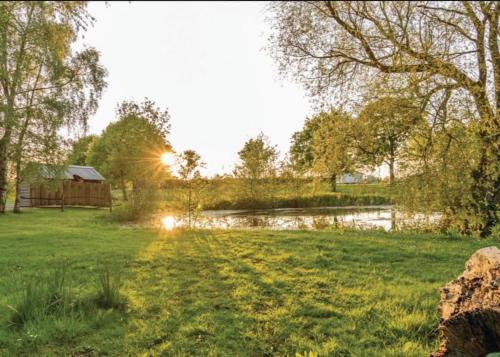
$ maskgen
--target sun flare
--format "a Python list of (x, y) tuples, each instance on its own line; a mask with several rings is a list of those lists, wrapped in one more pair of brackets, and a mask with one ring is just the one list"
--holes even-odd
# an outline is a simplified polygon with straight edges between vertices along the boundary
[(173, 166), (175, 163), (175, 157), (173, 153), (169, 152), (166, 152), (161, 155), (160, 159), (163, 164), (167, 166)]

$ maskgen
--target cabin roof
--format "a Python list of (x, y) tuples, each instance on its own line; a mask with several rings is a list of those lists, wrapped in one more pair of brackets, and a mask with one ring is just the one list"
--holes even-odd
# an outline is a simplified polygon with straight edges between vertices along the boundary
[(65, 172), (65, 178), (70, 179), (74, 179), (74, 176), (78, 176), (85, 180), (89, 180), (104, 181), (105, 179), (96, 169), (90, 166), (69, 165)]
[(41, 176), (46, 179), (53, 179), (57, 177), (59, 178), (73, 180), (78, 177), (84, 180), (100, 181), (104, 181), (105, 179), (96, 169), (90, 166), (69, 165), (64, 168), (64, 172), (59, 171), (59, 167), (55, 166), (42, 165), (39, 170)]

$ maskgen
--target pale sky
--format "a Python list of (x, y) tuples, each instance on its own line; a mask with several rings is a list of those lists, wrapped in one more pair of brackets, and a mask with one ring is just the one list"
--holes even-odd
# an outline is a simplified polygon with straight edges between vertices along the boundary
[(307, 115), (311, 114), (310, 104), (303, 89), (293, 82), (279, 80), (276, 66), (264, 48), (267, 44), (268, 25), (265, 21), (265, 3), (259, 2), (174, 2), (131, 2), (112, 3), (108, 6), (100, 2), (90, 2), (89, 11), (96, 19), (95, 25), (86, 32), (82, 43), (97, 48), (101, 53), (101, 61), (109, 72), (108, 85), (96, 114), (90, 120), (90, 133), (100, 133), (115, 117), (114, 110), (118, 102), (128, 98), (140, 101), (146, 96), (153, 100), (162, 108), (168, 107), (172, 124), (170, 140), (177, 153), (187, 149), (193, 149), (200, 153), (207, 165), (206, 174), (230, 172), (237, 160), (237, 153), (242, 147), (245, 141), (263, 131), (278, 148), (282, 155), (288, 150), (291, 134), (301, 128)]

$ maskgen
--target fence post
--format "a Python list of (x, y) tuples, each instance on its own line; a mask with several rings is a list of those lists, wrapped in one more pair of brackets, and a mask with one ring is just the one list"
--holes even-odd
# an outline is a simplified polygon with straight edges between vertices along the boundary
[(109, 202), (109, 208), (111, 214), (112, 211), (112, 203), (111, 188), (111, 184), (108, 184), (108, 188)]
[(64, 212), (64, 201), (65, 197), (64, 190), (64, 180), (62, 183), (61, 203), (61, 212)]

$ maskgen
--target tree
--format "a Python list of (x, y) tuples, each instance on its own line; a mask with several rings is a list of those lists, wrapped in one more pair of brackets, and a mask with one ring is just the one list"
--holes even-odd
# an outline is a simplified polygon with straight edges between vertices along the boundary
[(323, 112), (319, 114), (321, 124), (313, 134), (312, 145), (312, 154), (313, 158), (312, 171), (316, 174), (329, 177), (331, 189), (335, 193), (337, 189), (336, 183), (338, 175), (351, 171), (354, 167), (355, 160), (353, 154), (352, 145), (348, 133), (352, 120), (346, 115), (335, 111), (328, 113)]
[(68, 157), (68, 163), (76, 165), (86, 165), (87, 159), (87, 155), (89, 147), (97, 138), (97, 135), (88, 135), (80, 138), (72, 143), (71, 151)]
[(142, 188), (160, 181), (166, 171), (160, 160), (160, 156), (166, 151), (170, 151), (170, 145), (167, 139), (169, 131), (170, 116), (167, 110), (163, 111), (147, 98), (140, 104), (128, 101), (122, 102), (117, 109), (118, 121), (108, 125), (99, 138), (92, 143), (89, 149), (87, 163), (97, 168), (112, 184), (119, 185), (122, 191), (124, 200), (128, 199), (126, 188), (128, 183), (132, 184), (133, 191), (138, 192)]
[(202, 160), (200, 155), (196, 151), (192, 150), (185, 150), (180, 154), (179, 159), (179, 166), (178, 173), (180, 177), (185, 183), (187, 187), (187, 198), (188, 226), (191, 227), (191, 218), (193, 210), (193, 204), (197, 197), (193, 197), (193, 194), (199, 193), (198, 189), (200, 186), (198, 181), (201, 177), (199, 169), (206, 165)]
[(293, 159), (289, 152), (279, 164), (279, 175), (281, 180), (285, 180), (286, 184), (284, 188), (287, 191), (285, 196), (294, 197), (295, 201), (295, 206), (299, 207), (299, 200), (304, 194), (307, 188), (306, 182), (307, 178), (308, 170), (305, 169), (305, 165), (301, 164), (298, 159)]
[[(270, 5), (272, 24), (275, 30), (270, 40), (273, 53), (282, 73), (291, 75), (306, 85), (313, 96), (353, 98), (359, 86), (375, 78), (397, 81), (416, 92), (422, 100), (422, 109), (434, 115), (439, 103), (446, 106), (449, 97), (461, 98), (462, 105), (469, 107), (473, 114), (470, 118), (470, 126), (480, 145), (480, 157), (472, 169), (471, 200), (464, 208), (480, 218), (480, 223), (471, 228), (480, 231), (482, 236), (489, 235), (498, 221), (497, 215), (500, 193), (500, 63), (499, 30), (500, 3), (459, 1), (449, 2), (375, 2), (326, 1), (322, 2), (277, 2)], [(434, 120), (439, 121), (439, 115), (431, 116)]]
[(10, 160), (14, 160), (17, 190), (20, 181), (26, 145), (38, 154), (27, 153), (39, 159), (44, 158), (54, 159), (51, 155), (55, 146), (61, 143), (58, 131), (63, 126), (74, 129), (85, 126), (88, 116), (96, 110), (105, 82), (106, 71), (99, 63), (99, 54), (94, 48), (87, 48), (79, 52), (72, 51), (72, 45), (80, 31), (85, 29), (93, 20), (86, 10), (86, 3), (82, 2), (1, 2), (0, 7), (0, 110), (3, 116), (0, 124), (3, 128), (4, 134), (0, 141), (0, 212), (4, 212), (9, 164)]
[(312, 143), (314, 134), (318, 129), (323, 121), (328, 117), (326, 116), (317, 115), (310, 118), (307, 118), (302, 129), (296, 132), (292, 136), (290, 150), (290, 160), (292, 161), (293, 165), (306, 171), (311, 169), (314, 159), (312, 149)]
[(413, 211), (432, 213), (441, 212), (441, 228), (446, 229), (451, 227), (465, 233), (473, 233), (470, 227), (480, 224), (481, 218), (469, 210), (460, 209), (467, 205), (471, 198), (472, 175), (473, 169), (480, 157), (481, 144), (472, 130), (460, 120), (468, 115), (463, 109), (460, 102), (450, 103), (445, 107), (451, 110), (443, 110), (441, 122), (447, 124), (438, 126), (421, 120), (414, 128), (401, 154), (400, 165), (401, 180), (397, 201)]
[(364, 106), (356, 122), (357, 126), (353, 136), (354, 142), (359, 152), (358, 158), (365, 158), (364, 162), (371, 166), (378, 166), (383, 163), (387, 164), (389, 168), (390, 184), (393, 185), (395, 181), (395, 166), (403, 147), (411, 133), (412, 129), (417, 125), (422, 118), (419, 108), (409, 100), (404, 98), (390, 97), (384, 97), (368, 103)]
[(276, 147), (271, 145), (268, 138), (262, 132), (255, 138), (249, 139), (238, 153), (240, 160), (240, 164), (237, 165), (235, 169), (235, 176), (244, 179), (247, 183), (248, 196), (254, 201), (261, 195), (260, 185), (263, 180), (274, 176), (276, 172), (276, 166), (278, 155)]

